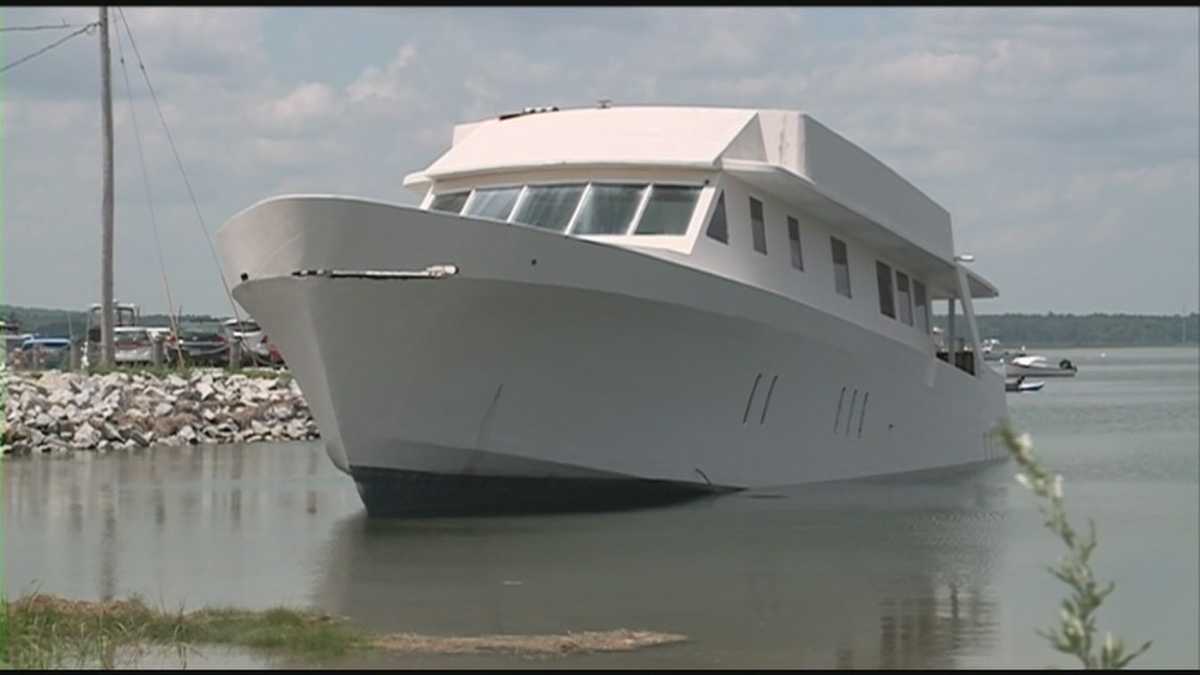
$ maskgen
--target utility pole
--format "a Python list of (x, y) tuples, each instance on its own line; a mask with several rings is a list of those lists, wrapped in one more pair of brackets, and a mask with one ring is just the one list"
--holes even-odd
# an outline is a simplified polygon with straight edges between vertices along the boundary
[(101, 82), (103, 167), (102, 172), (103, 191), (102, 212), (101, 328), (102, 342), (102, 364), (108, 368), (113, 367), (115, 362), (114, 342), (113, 269), (114, 174), (113, 169), (113, 135), (109, 36), (107, 7), (101, 5), (99, 12)]

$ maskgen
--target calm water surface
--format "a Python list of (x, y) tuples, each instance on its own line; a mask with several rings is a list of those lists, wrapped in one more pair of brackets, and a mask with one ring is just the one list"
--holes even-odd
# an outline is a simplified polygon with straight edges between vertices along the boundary
[[(82, 599), (123, 597), (136, 593), (167, 607), (304, 605), (342, 614), (374, 630), (438, 634), (531, 633), (628, 628), (684, 633), (690, 642), (626, 654), (602, 654), (533, 661), (507, 656), (358, 656), (324, 666), (496, 667), (749, 666), (904, 667), (1071, 666), (1033, 632), (1052, 623), (1067, 589), (1043, 570), (1061, 554), (1061, 545), (1043, 528), (1032, 496), (1017, 485), (1007, 462), (947, 475), (869, 480), (735, 494), (666, 508), (621, 513), (407, 521), (367, 521), (352, 482), (334, 469), (318, 443), (180, 448), (65, 459), (37, 458), (4, 462), (4, 582), (10, 598), (36, 589)], [(1196, 349), (1047, 350), (1053, 361), (1067, 356), (1081, 368), (1075, 379), (1049, 379), (1041, 393), (1009, 395), (1010, 412), (1018, 425), (1032, 433), (1038, 453), (1065, 478), (1068, 510), (1078, 524), (1095, 517), (1100, 543), (1094, 561), (1099, 577), (1119, 584), (1099, 614), (1099, 625), (1132, 641), (1156, 641), (1140, 665), (1197, 667), (1200, 488), (1200, 356)], [(200, 665), (290, 666), (212, 649)]]

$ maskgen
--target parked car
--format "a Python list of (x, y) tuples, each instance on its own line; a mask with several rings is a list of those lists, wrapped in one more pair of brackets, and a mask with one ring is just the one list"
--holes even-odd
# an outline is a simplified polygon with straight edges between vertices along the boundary
[(4, 344), (3, 349), (3, 355), (0, 355), (4, 362), (12, 362), (14, 358), (19, 359), (22, 346), (26, 340), (35, 337), (33, 334), (5, 334), (3, 337)]
[(149, 364), (152, 360), (151, 336), (147, 328), (136, 326), (124, 326), (114, 328), (113, 342), (114, 341), (115, 360), (116, 364)]
[(264, 334), (262, 329), (257, 323), (250, 319), (243, 319), (240, 324), (237, 319), (228, 319), (223, 323), (232, 340), (239, 340), (242, 345), (243, 365), (261, 364), (280, 365), (284, 362), (277, 348), (269, 342), (268, 336)]
[(23, 341), (20, 349), (22, 357), (20, 361), (24, 367), (35, 368), (66, 368), (69, 364), (71, 341), (67, 338), (28, 337)]
[(181, 336), (168, 336), (164, 353), (171, 362), (177, 361), (181, 352), (184, 363), (192, 365), (203, 365), (222, 366), (228, 364), (229, 356), (229, 343), (222, 324), (203, 324), (180, 327)]

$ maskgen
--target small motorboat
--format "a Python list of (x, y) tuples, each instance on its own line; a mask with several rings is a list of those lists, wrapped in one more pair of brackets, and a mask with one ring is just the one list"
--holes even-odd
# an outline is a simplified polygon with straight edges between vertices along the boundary
[(1006, 376), (1015, 377), (1027, 375), (1034, 375), (1042, 377), (1072, 377), (1076, 375), (1078, 369), (1068, 358), (1061, 359), (1057, 365), (1051, 364), (1044, 356), (1036, 355), (1027, 355), (1010, 358), (1006, 364)]
[(1005, 387), (1007, 392), (1026, 392), (1037, 391), (1043, 388), (1045, 383), (1042, 381), (1034, 381), (1026, 382), (1024, 375), (1012, 380), (1006, 380)]
[(1000, 348), (1000, 340), (993, 338), (987, 338), (982, 341), (980, 345), (984, 360), (987, 361), (998, 361), (1005, 357)]

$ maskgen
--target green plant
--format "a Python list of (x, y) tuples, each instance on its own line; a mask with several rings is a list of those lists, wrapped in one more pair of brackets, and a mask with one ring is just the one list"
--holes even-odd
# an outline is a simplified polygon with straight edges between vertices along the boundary
[(1094, 639), (1096, 632), (1095, 615), (1104, 600), (1115, 588), (1115, 583), (1100, 584), (1096, 580), (1089, 563), (1097, 544), (1094, 520), (1089, 519), (1088, 535), (1082, 536), (1069, 524), (1063, 504), (1063, 483), (1061, 475), (1053, 475), (1039, 463), (1033, 453), (1031, 438), (1027, 433), (1018, 435), (1011, 425), (1006, 423), (999, 428), (997, 433), (1023, 471), (1015, 476), (1018, 482), (1046, 501), (1038, 506), (1045, 519), (1045, 526), (1058, 536), (1069, 550), (1056, 566), (1049, 566), (1048, 571), (1072, 589), (1073, 594), (1062, 602), (1059, 625), (1046, 630), (1037, 630), (1038, 634), (1047, 639), (1056, 650), (1077, 657), (1085, 668), (1120, 669), (1148, 650), (1152, 643), (1148, 641), (1135, 651), (1127, 654), (1123, 642), (1108, 632), (1097, 654), (1093, 653)]
[(368, 645), (368, 637), (339, 618), (318, 612), (285, 608), (258, 611), (231, 609), (206, 609), (190, 612), (153, 609), (138, 597), (98, 602), (78, 601), (36, 593), (11, 601), (0, 599), (6, 620), (8, 647), (4, 654), (11, 665), (19, 669), (96, 666), (109, 670), (119, 665), (135, 665), (148, 645), (174, 649), (183, 662), (195, 645), (225, 645), (314, 660), (333, 658)]

